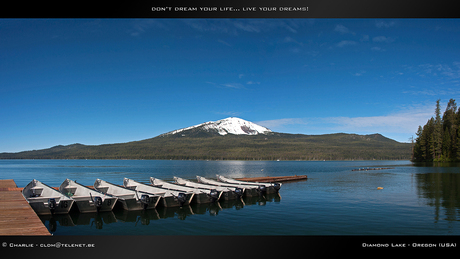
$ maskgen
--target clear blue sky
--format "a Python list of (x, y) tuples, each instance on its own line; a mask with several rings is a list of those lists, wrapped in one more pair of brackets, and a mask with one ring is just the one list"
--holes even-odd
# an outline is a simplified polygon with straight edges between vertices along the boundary
[(380, 133), (397, 141), (406, 142), (434, 113), (436, 100), (440, 99), (444, 108), (451, 97), (460, 102), (460, 19), (454, 19), (0, 19), (0, 152), (15, 152), (76, 143), (91, 145), (125, 142), (146, 139), (177, 129), (233, 116), (254, 122), (278, 132), (310, 134), (322, 134), (342, 132), (364, 134)]

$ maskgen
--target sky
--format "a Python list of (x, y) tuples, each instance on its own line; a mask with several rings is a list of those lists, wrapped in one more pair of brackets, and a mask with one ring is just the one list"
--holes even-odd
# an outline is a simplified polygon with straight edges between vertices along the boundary
[(423, 125), (434, 115), (436, 100), (440, 99), (443, 113), (449, 99), (460, 100), (460, 19), (170, 19), (0, 19), (0, 152), (17, 152), (77, 143), (92, 145), (129, 142), (151, 138), (170, 131), (228, 117), (237, 117), (259, 124), (277, 132), (315, 135), (335, 133), (380, 134), (400, 142), (409, 142), (409, 138), (414, 137), (419, 125)]

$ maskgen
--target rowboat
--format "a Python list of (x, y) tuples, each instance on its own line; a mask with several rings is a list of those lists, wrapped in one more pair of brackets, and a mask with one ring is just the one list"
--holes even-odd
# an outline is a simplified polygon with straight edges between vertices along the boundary
[(182, 178), (176, 177), (174, 177), (175, 183), (180, 185), (189, 187), (193, 188), (210, 189), (208, 190), (215, 189), (222, 192), (222, 196), (224, 200), (229, 200), (234, 199), (241, 198), (244, 192), (244, 188), (234, 187), (222, 187), (206, 184), (195, 182), (190, 181)]
[(195, 194), (193, 197), (192, 202), (201, 203), (208, 203), (215, 202), (219, 200), (222, 194), (222, 192), (215, 189), (207, 189), (193, 188), (176, 184), (171, 183), (152, 177), (150, 177), (150, 183), (154, 186), (159, 187), (170, 190), (189, 192), (193, 192)]
[(198, 176), (197, 177), (198, 182), (202, 183), (216, 186), (225, 187), (244, 188), (244, 195), (248, 197), (256, 196), (261, 194), (260, 188), (258, 186), (250, 185), (236, 184), (221, 182), (212, 179), (208, 179), (204, 177)]
[(67, 178), (59, 187), (59, 191), (70, 197), (74, 200), (76, 205), (81, 213), (93, 212), (108, 211), (112, 210), (118, 198), (87, 187)]
[(222, 182), (235, 184), (250, 185), (258, 186), (261, 191), (267, 193), (278, 193), (281, 187), (281, 183), (268, 183), (250, 182), (237, 180), (227, 177), (220, 175), (216, 175), (218, 180)]
[(45, 184), (39, 181), (34, 179), (22, 189), (22, 194), (29, 204), (34, 210), (38, 215), (61, 214), (65, 214), (69, 212), (74, 202), (74, 200), (60, 192)]
[(175, 207), (179, 206), (181, 207), (184, 205), (189, 205), (194, 195), (194, 192), (188, 192), (169, 190), (142, 183), (126, 178), (124, 178), (123, 183), (124, 187), (134, 190), (139, 191), (155, 194), (161, 196), (161, 199), (160, 203), (165, 207)]
[(139, 210), (152, 209), (156, 207), (160, 199), (160, 196), (144, 192), (137, 191), (133, 190), (117, 185), (110, 183), (100, 179), (97, 179), (94, 184), (95, 189), (105, 194), (109, 194), (118, 198), (117, 202), (121, 203), (123, 209), (128, 210)]

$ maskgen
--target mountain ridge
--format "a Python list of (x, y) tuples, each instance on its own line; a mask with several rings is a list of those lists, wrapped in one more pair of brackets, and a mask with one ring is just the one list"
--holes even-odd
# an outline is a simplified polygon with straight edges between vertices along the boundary
[(237, 118), (232, 117), (220, 121), (204, 123), (170, 132), (148, 139), (123, 143), (95, 145), (85, 145), (78, 143), (67, 145), (58, 145), (51, 148), (13, 153), (0, 153), (0, 159), (168, 159), (179, 160), (183, 159), (204, 160), (374, 160), (398, 160), (411, 158), (411, 144), (398, 142), (377, 133), (365, 135), (342, 133), (316, 135), (294, 134), (274, 132), (262, 126)]
[(265, 127), (256, 124), (252, 122), (248, 121), (235, 117), (231, 117), (216, 121), (211, 121), (203, 123), (197, 125), (176, 130), (163, 134), (161, 135), (171, 135), (194, 129), (200, 129), (206, 131), (216, 131), (220, 135), (234, 134), (237, 135), (250, 135), (265, 134), (272, 131)]

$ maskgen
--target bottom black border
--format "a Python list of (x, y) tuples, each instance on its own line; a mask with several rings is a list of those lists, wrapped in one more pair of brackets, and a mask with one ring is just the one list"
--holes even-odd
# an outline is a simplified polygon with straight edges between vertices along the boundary
[(305, 257), (305, 255), (338, 256), (345, 256), (349, 254), (370, 255), (397, 254), (409, 252), (413, 255), (417, 254), (426, 255), (432, 253), (437, 255), (458, 251), (460, 244), (460, 236), (185, 236), (172, 236), (54, 236), (46, 237), (24, 236), (0, 236), (0, 253), (9, 255), (34, 256), (40, 255), (67, 258), (81, 258), (98, 255), (107, 258), (182, 258), (190, 257), (195, 258), (201, 257), (206, 258), (279, 258), (287, 258)]

